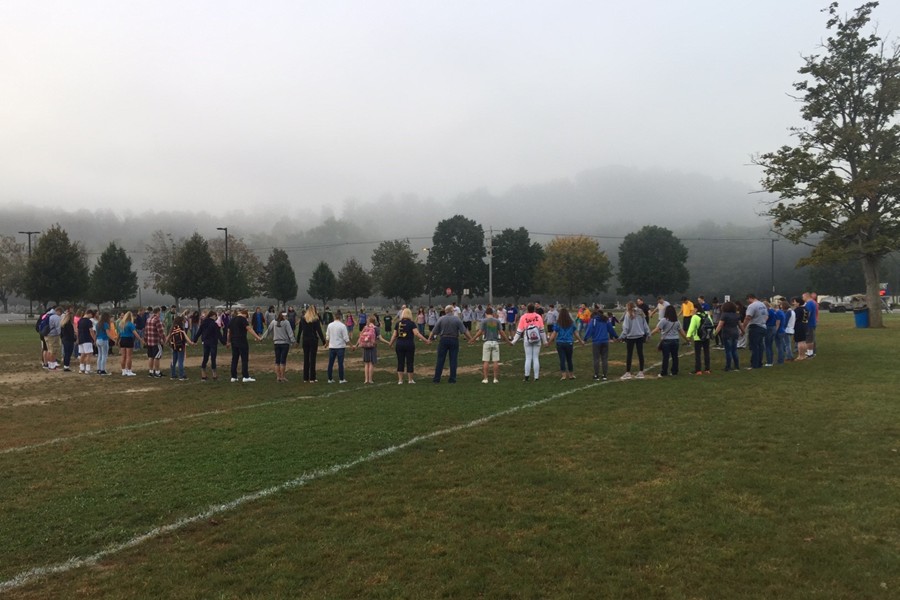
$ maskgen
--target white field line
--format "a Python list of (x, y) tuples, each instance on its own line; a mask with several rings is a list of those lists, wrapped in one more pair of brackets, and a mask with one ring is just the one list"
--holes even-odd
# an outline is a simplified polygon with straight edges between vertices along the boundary
[[(238, 411), (255, 409), (304, 400), (325, 398), (353, 391), (360, 388), (348, 387), (316, 396), (301, 396), (279, 399), (257, 403), (207, 411), (174, 417), (160, 419), (144, 422), (89, 431), (69, 436), (58, 437), (33, 444), (7, 448), (0, 450), (0, 455), (19, 453), (81, 439), (125, 431), (134, 430), (186, 420), (225, 414)], [(381, 383), (370, 387), (377, 387), (389, 384)]]
[[(21, 587), (37, 579), (52, 575), (65, 573), (74, 569), (94, 565), (105, 558), (159, 537), (213, 517), (224, 512), (230, 511), (250, 502), (266, 498), (284, 491), (304, 486), (311, 482), (390, 455), (425, 441), (482, 425), (498, 418), (548, 403), (563, 397), (611, 382), (595, 382), (561, 392), (542, 399), (528, 402), (461, 424), (414, 437), (402, 443), (371, 452), (350, 461), (307, 472), (292, 480), (242, 496), (228, 502), (207, 507), (204, 511), (149, 530), (126, 541), (112, 545), (92, 555), (71, 558), (57, 564), (34, 568), (20, 573), (10, 579), (0, 582), (0, 593)], [(646, 368), (651, 371), (662, 363), (656, 363)]]

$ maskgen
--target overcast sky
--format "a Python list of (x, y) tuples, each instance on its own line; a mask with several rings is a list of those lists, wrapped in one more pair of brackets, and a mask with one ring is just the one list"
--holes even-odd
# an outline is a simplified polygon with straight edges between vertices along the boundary
[[(0, 204), (22, 203), (75, 208), (143, 209), (308, 207), (312, 210), (350, 198), (370, 200), (385, 194), (413, 193), (444, 201), (480, 187), (499, 194), (511, 186), (572, 177), (583, 170), (609, 165), (662, 169), (735, 180), (755, 189), (760, 172), (747, 164), (752, 153), (774, 149), (788, 140), (786, 128), (799, 124), (798, 105), (787, 96), (804, 53), (814, 52), (825, 35), (825, 0), (543, 1), (393, 1), (127, 2), (7, 0), (0, 7)], [(886, 2), (874, 12), (883, 36), (900, 34), (900, 2)], [(863, 0), (841, 5), (847, 12)]]

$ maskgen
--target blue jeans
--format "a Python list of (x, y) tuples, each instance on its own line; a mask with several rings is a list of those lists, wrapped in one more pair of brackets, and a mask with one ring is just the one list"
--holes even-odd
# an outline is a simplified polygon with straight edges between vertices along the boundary
[(177, 376), (181, 378), (185, 378), (184, 366), (185, 354), (185, 350), (176, 350), (172, 349), (172, 359), (170, 371), (170, 375), (173, 379)]
[(439, 340), (437, 355), (437, 361), (433, 381), (435, 383), (440, 383), (445, 361), (449, 353), (449, 366), (450, 370), (448, 383), (456, 383), (457, 365), (459, 346), (459, 339), (456, 337), (445, 337), (441, 336)]
[(773, 364), (773, 347), (775, 343), (775, 339), (777, 334), (777, 328), (767, 326), (765, 337), (765, 350), (766, 364)]
[(728, 338), (723, 336), (722, 340), (724, 348), (726, 364), (725, 370), (736, 369), (740, 369), (737, 348), (738, 338)]
[(766, 334), (766, 327), (758, 325), (750, 325), (748, 329), (748, 345), (751, 352), (751, 368), (761, 368), (763, 364), (764, 345)]
[(559, 358), (561, 372), (573, 372), (573, 343), (557, 343), (556, 346)]
[(338, 364), (338, 368), (339, 380), (344, 380), (344, 360), (345, 348), (329, 348), (329, 358), (327, 370), (327, 376), (329, 381), (333, 381), (333, 367), (336, 359)]
[(669, 375), (669, 363), (671, 359), (671, 375), (677, 375), (679, 371), (679, 338), (662, 340), (661, 344), (662, 350), (662, 367), (661, 374), (664, 376)]
[(109, 339), (102, 340), (98, 339), (97, 342), (98, 354), (97, 371), (105, 371), (109, 353)]
[(790, 360), (794, 359), (791, 347), (791, 336), (783, 331), (777, 334), (776, 342), (778, 345), (778, 364), (782, 364), (785, 359)]

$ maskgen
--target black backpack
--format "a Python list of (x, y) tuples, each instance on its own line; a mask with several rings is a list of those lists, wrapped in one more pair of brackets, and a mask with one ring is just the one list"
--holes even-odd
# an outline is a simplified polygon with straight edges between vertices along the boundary
[(710, 318), (707, 313), (701, 311), (698, 314), (701, 320), (700, 326), (698, 329), (698, 335), (701, 341), (713, 340), (715, 328)]

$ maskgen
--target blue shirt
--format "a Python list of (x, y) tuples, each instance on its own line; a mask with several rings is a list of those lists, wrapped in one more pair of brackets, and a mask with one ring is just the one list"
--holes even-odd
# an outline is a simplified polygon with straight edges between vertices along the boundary
[(134, 332), (136, 328), (133, 322), (129, 322), (125, 324), (120, 333), (120, 338), (134, 338)]
[(770, 328), (774, 328), (776, 324), (778, 318), (776, 309), (772, 308), (767, 308), (768, 317), (766, 323), (766, 327)]
[(812, 300), (808, 300), (804, 306), (808, 316), (807, 325), (809, 327), (816, 327), (817, 323), (817, 304)]
[(562, 327), (557, 324), (555, 329), (556, 335), (556, 342), (564, 344), (574, 344), (574, 338), (575, 326), (574, 323), (567, 328)]
[(777, 333), (785, 333), (786, 323), (787, 319), (785, 313), (780, 309), (775, 310), (776, 318), (780, 321)]
[(507, 323), (511, 323), (515, 324), (517, 320), (518, 310), (516, 307), (511, 307), (506, 309), (507, 319)]

